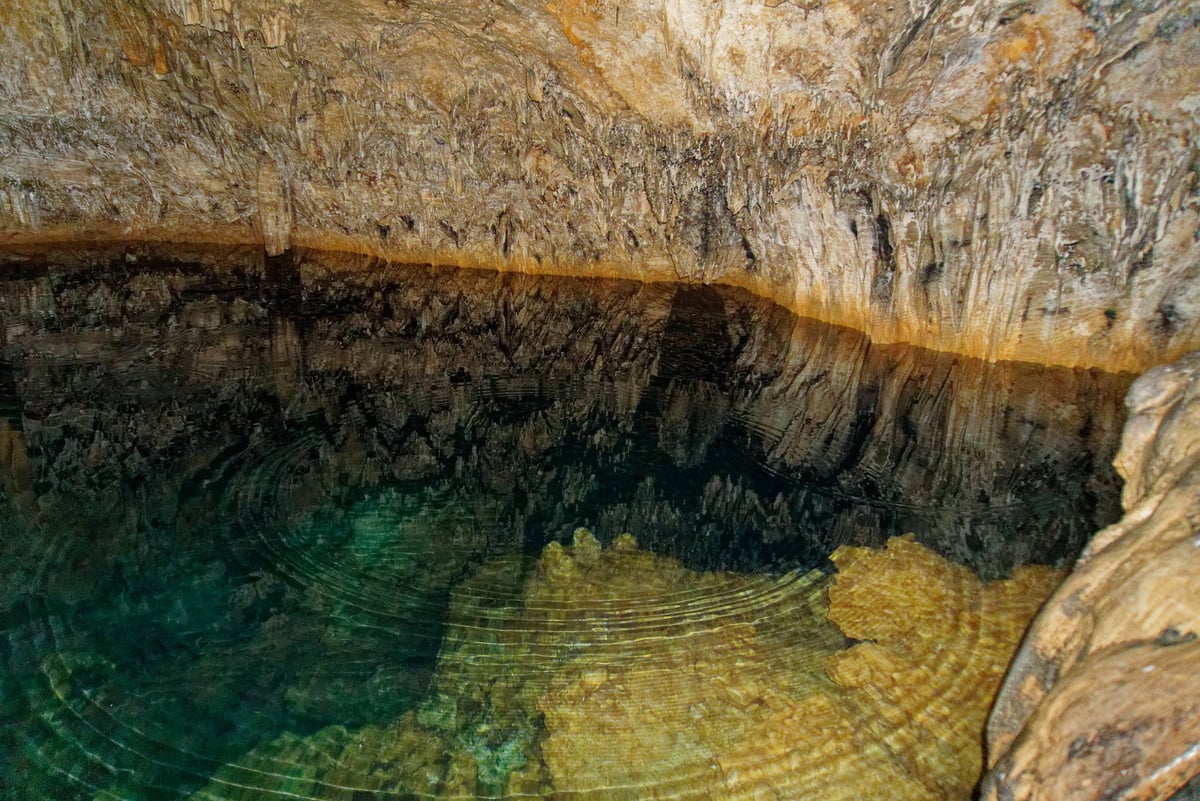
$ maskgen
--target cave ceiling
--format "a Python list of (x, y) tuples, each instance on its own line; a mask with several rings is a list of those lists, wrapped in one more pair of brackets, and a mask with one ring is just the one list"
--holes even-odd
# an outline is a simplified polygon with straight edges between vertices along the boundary
[(856, 326), (880, 342), (903, 341), (977, 356), (1136, 371), (1177, 357), (1200, 343), (1200, 191), (1195, 141), (1200, 111), (1200, 13), (1191, 2), (867, 0), (594, 0), (583, 2), (368, 0), (16, 0), (0, 12), (0, 243), (75, 238), (263, 242), (271, 254), (295, 245), (370, 252), (401, 260), (556, 273), (730, 283), (745, 286), (807, 316)]

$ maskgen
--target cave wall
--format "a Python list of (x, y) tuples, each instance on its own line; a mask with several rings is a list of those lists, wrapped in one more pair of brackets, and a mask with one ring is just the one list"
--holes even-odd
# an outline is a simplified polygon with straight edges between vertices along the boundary
[(1126, 513), (1121, 521), (1097, 533), (1072, 571), (1036, 617), (1007, 674), (987, 727), (988, 772), (980, 791), (984, 801), (1032, 801), (1036, 799), (1172, 799), (1187, 801), (1200, 795), (1200, 604), (1195, 590), (1200, 582), (1200, 354), (1192, 353), (1176, 363), (1153, 368), (1135, 382), (1125, 400), (1129, 414), (1115, 465), (1125, 480), (1122, 500)]
[(263, 242), (271, 254), (298, 245), (373, 252), (393, 258), (533, 271), (723, 282), (746, 286), (800, 313), (866, 330), (876, 342), (904, 341), (977, 356), (1140, 371), (1200, 345), (1200, 157), (1194, 144), (1200, 122), (1200, 10), (1186, 0), (901, 0), (889, 4), (852, 0), (591, 0), (584, 2), (373, 0), (15, 0), (0, 11), (0, 244), (76, 237)]

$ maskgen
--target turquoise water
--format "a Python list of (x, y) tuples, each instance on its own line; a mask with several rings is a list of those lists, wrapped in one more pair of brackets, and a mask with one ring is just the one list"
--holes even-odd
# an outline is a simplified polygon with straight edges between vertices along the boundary
[[(842, 543), (877, 544), (906, 530), (946, 557), (997, 576), (1026, 561), (1069, 561), (1092, 531), (1116, 517), (1119, 485), (1111, 469), (1129, 377), (976, 362), (901, 348), (878, 348), (852, 332), (806, 322), (746, 294), (707, 287), (538, 279), (468, 271), (398, 267), (306, 253), (269, 261), (243, 250), (175, 252), (114, 250), (7, 255), (0, 277), (0, 799), (304, 798), (316, 792), (300, 775), (317, 764), (327, 771), (406, 715), (441, 737), (411, 750), (446, 748), (424, 760), (422, 785), (325, 783), (322, 798), (497, 797), (537, 758), (537, 717), (484, 724), (447, 721), (436, 686), (452, 599), (486, 586), (498, 609), (519, 594), (542, 549), (586, 526), (606, 548), (628, 531), (644, 551), (670, 558), (690, 572), (721, 571), (794, 586)], [(473, 753), (474, 785), (454, 777), (456, 753)], [(726, 602), (697, 596), (697, 608)]]

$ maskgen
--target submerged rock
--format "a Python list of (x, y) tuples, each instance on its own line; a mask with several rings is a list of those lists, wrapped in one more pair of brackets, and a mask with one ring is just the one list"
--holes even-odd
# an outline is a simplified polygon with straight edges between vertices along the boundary
[[(570, 797), (609, 801), (642, 799), (755, 800), (765, 797), (819, 797), (823, 799), (966, 800), (979, 775), (984, 716), (1026, 622), (1061, 576), (1045, 567), (1023, 568), (1006, 581), (984, 584), (964, 568), (948, 563), (907, 537), (893, 538), (886, 549), (842, 548), (833, 557), (840, 570), (832, 586), (818, 573), (771, 578), (687, 571), (674, 560), (638, 551), (628, 536), (602, 551), (591, 532), (581, 528), (569, 548), (553, 542), (532, 566), (513, 559), (493, 561), (458, 590), (430, 701), (392, 724), (352, 731), (334, 726), (307, 737), (285, 735), (221, 770), (192, 801), (255, 799), (265, 790), (323, 799), (390, 797), (389, 793), (442, 797)], [(859, 643), (849, 646), (834, 624)]]
[[(818, 573), (772, 577), (690, 572), (671, 559), (640, 551), (627, 536), (606, 549), (584, 528), (569, 547), (551, 543), (535, 563), (497, 559), (457, 590), (430, 700), (393, 724), (354, 731), (332, 726), (304, 739), (288, 734), (222, 769), (193, 800), (255, 798), (264, 790), (328, 799), (389, 797), (387, 792), (435, 797), (572, 797), (610, 800), (666, 797), (715, 801), (772, 797), (966, 799), (979, 776), (983, 719), (1022, 629), (1060, 575), (1046, 568), (1024, 568), (1008, 580), (983, 584), (968, 570), (946, 562), (908, 537), (893, 539), (886, 549), (842, 548), (833, 557), (840, 570), (832, 585)], [(844, 634), (861, 641), (848, 646)]]
[[(886, 750), (925, 790), (915, 797), (968, 798), (982, 771), (982, 743), (985, 721), (1009, 662), (1031, 617), (1062, 578), (1061, 572), (1038, 566), (1021, 567), (1009, 579), (985, 584), (966, 568), (946, 562), (908, 537), (893, 538), (883, 550), (843, 547), (832, 556), (840, 572), (830, 592), (830, 617), (846, 635), (860, 642), (830, 658), (827, 671), (837, 684), (847, 690), (858, 717), (881, 738)], [(877, 798), (889, 795), (881, 788)]]
[[(544, 690), (535, 700), (548, 732), (541, 748), (555, 789), (586, 797), (610, 799), (655, 796), (707, 799), (751, 799), (769, 791), (778, 797), (967, 799), (982, 770), (981, 746), (985, 717), (1025, 625), (1062, 575), (1045, 567), (1022, 567), (1009, 580), (986, 583), (907, 538), (893, 539), (886, 549), (842, 548), (833, 557), (840, 570), (828, 593), (828, 609), (817, 575), (765, 588), (744, 577), (683, 573), (660, 557), (607, 552), (566, 586), (536, 579), (526, 585), (526, 609), (555, 609), (555, 619), (585, 621), (589, 635), (535, 683)], [(678, 596), (688, 584), (704, 590), (694, 598), (788, 598), (777, 615), (764, 603), (762, 616), (724, 620), (716, 627), (699, 615), (690, 623)], [(627, 620), (633, 640), (603, 636)], [(846, 649), (826, 619), (860, 642)], [(553, 548), (553, 562), (572, 558), (569, 549)]]
[[(412, 725), (412, 713), (408, 713), (393, 726), (373, 727), (350, 731), (341, 726), (329, 726), (303, 738), (290, 732), (253, 750), (236, 762), (219, 768), (205, 786), (189, 797), (189, 801), (258, 801), (263, 798), (286, 797), (321, 799), (381, 798), (400, 787), (417, 789), (437, 786), (444, 776), (445, 742)], [(106, 801), (111, 795), (100, 795), (96, 801)]]
[(672, 559), (641, 551), (627, 534), (602, 551), (592, 533), (580, 529), (570, 547), (550, 543), (508, 603), (496, 605), (498, 580), (513, 580), (516, 570), (486, 572), (456, 595), (448, 638), (434, 683), (446, 697), (458, 696), (458, 710), (490, 709), (494, 722), (506, 705), (510, 719), (537, 721), (542, 733), (538, 750), (552, 790), (600, 798), (634, 798), (648, 790), (702, 796), (719, 782), (717, 750), (731, 747), (769, 695), (799, 694), (827, 682), (821, 671), (822, 659), (843, 641), (825, 621), (819, 573), (777, 577), (693, 572)]

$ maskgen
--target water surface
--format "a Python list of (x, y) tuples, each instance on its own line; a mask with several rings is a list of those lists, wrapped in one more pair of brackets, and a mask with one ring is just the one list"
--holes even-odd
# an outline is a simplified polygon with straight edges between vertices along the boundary
[[(976, 361), (907, 348), (875, 346), (855, 332), (806, 321), (742, 292), (701, 286), (556, 279), (378, 263), (359, 257), (297, 252), (274, 260), (236, 248), (163, 252), (143, 247), (9, 254), (0, 265), (0, 658), (0, 797), (7, 799), (283, 798), (315, 794), (298, 774), (365, 742), (399, 742), (398, 719), (443, 732), (474, 760), (469, 782), (450, 749), (429, 757), (423, 786), (323, 782), (325, 798), (510, 796), (544, 747), (543, 717), (492, 714), (477, 697), (469, 724), (446, 711), (446, 655), (474, 665), (530, 605), (530, 583), (550, 542), (572, 543), (585, 526), (604, 550), (630, 533), (653, 575), (680, 575), (644, 612), (679, 637), (669, 620), (709, 620), (707, 632), (750, 626), (787, 657), (790, 693), (821, 681), (820, 659), (842, 641), (820, 620), (821, 572), (839, 544), (877, 545), (907, 531), (939, 555), (993, 578), (1029, 562), (1069, 562), (1093, 531), (1117, 518), (1119, 483), (1111, 468), (1130, 376)], [(629, 609), (614, 627), (639, 624), (639, 600), (602, 594), (597, 603)], [(520, 792), (544, 793), (544, 776)], [(639, 573), (612, 573), (611, 587)]]

